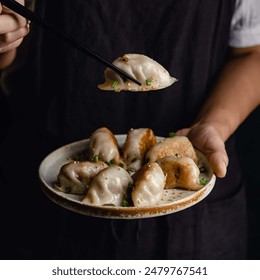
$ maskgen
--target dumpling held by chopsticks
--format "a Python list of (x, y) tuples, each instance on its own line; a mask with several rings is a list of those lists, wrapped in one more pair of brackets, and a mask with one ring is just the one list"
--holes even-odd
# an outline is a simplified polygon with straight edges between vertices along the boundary
[(126, 54), (118, 58), (112, 63), (116, 66), (128, 74), (132, 76), (138, 80), (141, 84), (141, 86), (129, 80), (126, 80), (109, 68), (106, 68), (104, 75), (105, 77), (105, 83), (98, 85), (99, 89), (103, 90), (114, 91), (146, 91), (157, 90), (165, 88), (173, 84), (176, 80), (176, 78), (170, 76), (169, 72), (160, 64), (154, 60), (144, 55), (140, 54)]

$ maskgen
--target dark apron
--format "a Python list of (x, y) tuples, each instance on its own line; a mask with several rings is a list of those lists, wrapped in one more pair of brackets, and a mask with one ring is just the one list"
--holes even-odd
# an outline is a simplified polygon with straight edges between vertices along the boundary
[[(27, 253), (19, 253), (24, 257), (47, 258), (119, 259), (245, 259), (246, 239), (245, 207), (242, 178), (235, 150), (235, 144), (233, 135), (226, 143), (230, 161), (228, 173), (225, 179), (218, 179), (214, 190), (204, 201), (193, 207), (178, 213), (157, 218), (138, 220), (109, 220), (87, 217), (64, 210), (48, 201), (41, 192), (37, 183), (37, 169), (41, 160), (47, 153), (64, 144), (88, 137), (96, 129), (104, 125), (116, 134), (125, 133), (131, 128), (148, 127), (153, 129), (156, 135), (165, 136), (171, 131), (190, 126), (196, 117), (226, 59), (228, 48), (229, 29), (235, 1), (187, 0), (164, 1), (96, 0), (59, 0), (55, 1), (37, 1), (36, 11), (45, 17), (48, 21), (85, 44), (110, 61), (126, 53), (136, 53), (145, 54), (163, 65), (179, 81), (172, 86), (151, 94), (101, 93), (97, 86), (104, 81), (103, 72), (105, 67), (35, 26), (31, 35), (32, 45), (28, 52), (27, 75), (19, 82), (26, 85), (28, 92), (23, 92), (23, 99), (18, 93), (12, 100), (16, 107), (17, 125), (16, 129), (26, 131), (31, 137), (30, 144), (26, 143), (34, 153), (24, 160), (32, 162), (30, 172), (32, 176), (27, 191), (27, 222), (32, 226), (34, 233), (44, 239), (39, 251), (33, 249), (32, 240), (38, 244), (36, 237), (26, 237)], [(24, 98), (33, 99), (35, 105), (28, 111), (20, 108), (19, 102), (24, 102)], [(41, 222), (30, 219), (30, 211), (37, 211)], [(32, 117), (37, 119), (37, 127), (31, 127)], [(34, 202), (28, 202), (30, 191), (34, 196)]]

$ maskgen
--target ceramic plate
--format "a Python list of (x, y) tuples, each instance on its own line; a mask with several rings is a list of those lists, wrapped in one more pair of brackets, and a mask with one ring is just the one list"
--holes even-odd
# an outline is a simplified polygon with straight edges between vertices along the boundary
[[(146, 207), (133, 207), (97, 206), (83, 204), (81, 201), (84, 196), (64, 193), (55, 188), (54, 186), (57, 181), (57, 176), (62, 165), (63, 165), (72, 159), (77, 159), (82, 156), (86, 152), (89, 140), (85, 139), (64, 146), (54, 151), (45, 157), (41, 163), (39, 169), (39, 175), (43, 191), (52, 201), (65, 208), (72, 211), (89, 216), (119, 219), (128, 219), (147, 218), (160, 216), (174, 213), (185, 209), (194, 205), (202, 200), (210, 193), (214, 186), (216, 178), (207, 161), (203, 154), (197, 151), (200, 159), (199, 167), (203, 167), (204, 171), (200, 173), (200, 176), (207, 179), (207, 184), (201, 189), (197, 191), (191, 191), (183, 189), (170, 189), (164, 190), (164, 194), (162, 199), (158, 205)], [(116, 135), (119, 145), (121, 147), (126, 138), (126, 135)], [(157, 137), (158, 142), (159, 141), (164, 138)]]

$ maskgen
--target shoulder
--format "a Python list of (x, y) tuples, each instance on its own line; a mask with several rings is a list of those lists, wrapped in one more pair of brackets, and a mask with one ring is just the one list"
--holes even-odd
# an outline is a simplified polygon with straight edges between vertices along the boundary
[(252, 46), (260, 44), (260, 0), (236, 0), (235, 9), (232, 20), (231, 25), (230, 41), (229, 42), (230, 46), (235, 47), (245, 47)]

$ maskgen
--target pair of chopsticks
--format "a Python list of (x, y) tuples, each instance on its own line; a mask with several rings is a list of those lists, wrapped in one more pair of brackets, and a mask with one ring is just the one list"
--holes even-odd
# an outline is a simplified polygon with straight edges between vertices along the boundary
[(34, 13), (16, 1), (14, 0), (0, 0), (1, 3), (16, 13), (20, 15), (48, 31), (54, 34), (64, 40), (71, 45), (75, 47), (79, 50), (101, 63), (107, 67), (110, 68), (116, 72), (121, 76), (134, 82), (139, 85), (141, 85), (141, 83), (131, 76), (102, 57), (88, 48), (86, 46), (53, 27), (46, 23), (44, 20)]

